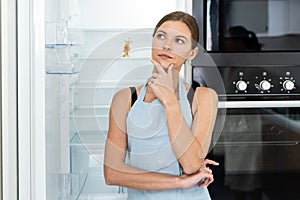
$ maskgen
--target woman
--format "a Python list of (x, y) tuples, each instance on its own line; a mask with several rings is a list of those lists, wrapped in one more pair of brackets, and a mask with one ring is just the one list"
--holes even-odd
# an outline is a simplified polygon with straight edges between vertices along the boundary
[(185, 61), (193, 59), (198, 52), (199, 29), (196, 20), (189, 14), (177, 11), (164, 16), (158, 23), (154, 31), (152, 46), (152, 62), (154, 66), (152, 75), (145, 84), (136, 88), (137, 96), (136, 102), (129, 88), (122, 90), (115, 94), (111, 104), (109, 129), (106, 144), (104, 170), (106, 184), (123, 186), (128, 188), (128, 199), (132, 200), (151, 199), (157, 200), (162, 199), (182, 200), (189, 199), (210, 199), (207, 187), (213, 180), (212, 172), (205, 164), (219, 165), (217, 163), (205, 158), (208, 152), (217, 111), (217, 95), (212, 89), (204, 87), (198, 87), (195, 91), (191, 106), (186, 96), (191, 87), (185, 83), (179, 77), (179, 72)]

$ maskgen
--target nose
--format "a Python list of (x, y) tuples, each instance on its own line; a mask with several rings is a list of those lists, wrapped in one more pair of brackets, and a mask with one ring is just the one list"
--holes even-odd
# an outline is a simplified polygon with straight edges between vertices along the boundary
[(170, 46), (166, 45), (165, 46), (164, 44), (163, 49), (169, 51), (171, 50)]
[(166, 40), (163, 45), (163, 49), (169, 51), (171, 50), (171, 41), (170, 40)]

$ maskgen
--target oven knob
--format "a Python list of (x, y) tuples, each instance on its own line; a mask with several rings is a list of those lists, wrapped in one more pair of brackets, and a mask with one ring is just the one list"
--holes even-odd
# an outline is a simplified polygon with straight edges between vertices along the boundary
[(271, 83), (270, 82), (266, 80), (262, 80), (259, 85), (259, 88), (264, 91), (269, 90), (271, 87)]
[(247, 88), (247, 83), (244, 81), (241, 80), (237, 82), (236, 85), (237, 90), (242, 91), (246, 90)]
[(286, 80), (285, 82), (284, 80), (283, 87), (285, 90), (290, 90), (294, 89), (294, 82), (293, 82), (290, 80)]

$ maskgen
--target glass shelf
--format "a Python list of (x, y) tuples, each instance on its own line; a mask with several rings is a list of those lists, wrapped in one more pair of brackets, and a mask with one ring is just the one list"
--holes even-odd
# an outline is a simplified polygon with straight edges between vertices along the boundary
[(77, 72), (69, 72), (65, 71), (67, 72), (61, 71), (46, 71), (46, 74), (51, 75), (74, 75), (79, 73), (79, 71)]
[(146, 33), (150, 32), (152, 33), (154, 29), (152, 28), (154, 27), (148, 28), (137, 28), (139, 29), (133, 28), (99, 28), (89, 27), (85, 27), (81, 26), (83, 27), (70, 27), (68, 28), (69, 32), (101, 32), (105, 32), (120, 33), (132, 31), (137, 30), (140, 32), (146, 32)]
[(133, 86), (137, 86), (143, 84), (147, 79), (139, 79), (134, 80), (99, 80), (81, 81), (77, 81), (71, 86), (69, 87), (72, 89), (94, 89), (92, 90), (99, 89), (122, 89), (127, 88)]
[(77, 52), (74, 52), (76, 48), (67, 48), (69, 47), (76, 46), (76, 45), (69, 43), (71, 44), (64, 44), (60, 43), (62, 44), (45, 44), (46, 47), (45, 52), (45, 59), (46, 67), (45, 65), (46, 70), (46, 74), (59, 75), (69, 75), (78, 74), (80, 70), (79, 68), (80, 66), (78, 62), (71, 59), (73, 58), (75, 53)]
[(78, 131), (80, 132), (76, 132), (72, 138), (70, 140), (70, 146), (82, 146), (104, 148), (104, 144), (106, 139), (106, 134), (104, 134), (100, 131)]
[[(102, 105), (84, 106), (75, 106), (70, 109), (70, 117), (85, 117), (89, 116), (98, 117), (108, 117), (110, 106), (110, 104), (106, 105)], [(99, 114), (102, 113), (101, 115)]]
[(72, 59), (85, 60), (91, 60), (93, 59), (98, 60), (96, 59), (103, 60), (120, 60), (118, 59), (127, 60), (142, 60), (149, 61), (150, 64), (150, 59), (151, 61), (150, 57), (95, 57), (89, 56), (91, 57), (85, 56), (79, 56), (77, 57), (72, 57)]
[(64, 48), (74, 46), (78, 46), (81, 44), (45, 44), (45, 48)]
[[(70, 141), (71, 163), (71, 171), (74, 173), (88, 173), (88, 178), (84, 188), (81, 193), (81, 197), (90, 197), (87, 199), (92, 199), (91, 195), (95, 197), (95, 199), (101, 198), (105, 196), (108, 197), (119, 197), (126, 192), (124, 188), (117, 186), (110, 186), (106, 185), (104, 178), (103, 170), (104, 156), (104, 149), (106, 137), (106, 134), (103, 134), (99, 131), (79, 131), (81, 132), (76, 132)], [(111, 199), (109, 198), (103, 198), (106, 199)]]
[(106, 193), (99, 195), (95, 194), (85, 195), (81, 195), (80, 198), (80, 199), (83, 198), (81, 199), (96, 200), (126, 200), (127, 198), (127, 194), (115, 193), (117, 194), (104, 194)]

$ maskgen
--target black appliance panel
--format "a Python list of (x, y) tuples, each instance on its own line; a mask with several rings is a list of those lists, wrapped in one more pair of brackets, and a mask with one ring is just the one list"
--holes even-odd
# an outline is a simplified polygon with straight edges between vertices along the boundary
[[(300, 100), (300, 66), (284, 66), (272, 65), (268, 66), (217, 66), (224, 85), (224, 90), (220, 90), (220, 84), (216, 84), (212, 81), (205, 85), (215, 89), (218, 93), (220, 97), (220, 100), (230, 100), (228, 101), (237, 100)], [(213, 77), (205, 77), (212, 69), (212, 67), (198, 66), (200, 67), (194, 67), (193, 72), (193, 80), (201, 84), (201, 85)]]

